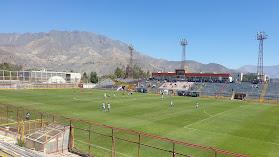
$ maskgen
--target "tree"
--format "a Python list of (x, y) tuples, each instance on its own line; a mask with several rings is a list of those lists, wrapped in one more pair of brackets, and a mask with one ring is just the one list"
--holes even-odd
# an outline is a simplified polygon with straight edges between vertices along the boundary
[(150, 71), (148, 70), (146, 74), (146, 77), (149, 78), (150, 76)]
[(117, 67), (115, 71), (115, 74), (117, 78), (119, 78), (123, 77), (123, 73), (125, 78), (125, 72), (124, 74), (123, 70), (118, 67)]
[(98, 77), (96, 72), (91, 72), (90, 75), (90, 82), (93, 83), (97, 83), (98, 81)]
[(114, 74), (108, 74), (110, 75), (105, 75), (101, 76), (101, 79), (114, 78), (116, 78), (116, 75)]
[(82, 83), (88, 83), (88, 77), (86, 73), (85, 71), (81, 79), (82, 81)]
[(257, 74), (252, 73), (248, 73), (248, 74), (243, 75), (242, 81), (245, 82), (250, 82), (256, 80), (257, 80)]
[(8, 63), (3, 63), (1, 64), (0, 65), (0, 69), (2, 70), (13, 71), (17, 71), (22, 70), (22, 66), (20, 65), (16, 65)]
[(128, 64), (125, 69), (124, 66), (122, 69), (118, 67), (116, 69), (114, 73), (115, 77), (120, 78), (130, 77), (135, 78), (150, 77), (150, 73), (149, 70), (145, 73), (140, 67), (136, 65), (135, 64), (133, 68), (131, 68)]
[(127, 65), (125, 73), (126, 77), (132, 77), (131, 74), (133, 73), (132, 68), (128, 65)]

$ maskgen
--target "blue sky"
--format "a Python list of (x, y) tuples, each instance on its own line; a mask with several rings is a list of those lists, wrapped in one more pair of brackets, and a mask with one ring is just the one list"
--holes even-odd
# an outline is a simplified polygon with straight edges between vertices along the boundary
[(52, 30), (69, 31), (78, 30), (92, 32), (96, 34), (105, 35), (114, 40), (119, 40), (128, 44), (132, 44), (137, 51), (159, 59), (165, 59), (173, 61), (177, 61), (181, 60), (181, 53), (182, 49), (178, 41), (183, 38), (188, 39), (188, 44), (186, 48), (186, 60), (194, 60), (203, 64), (212, 63), (216, 63), (221, 64), (229, 68), (238, 68), (245, 65), (257, 65), (259, 42), (253, 38), (258, 31), (264, 31), (268, 34), (269, 38), (264, 41), (264, 66), (278, 65), (279, 51), (279, 1), (275, 0), (165, 0), (93, 0), (89, 1), (83, 0), (76, 1), (70, 0), (20, 0), (16, 1), (10, 0), (2, 0), (0, 3), (0, 33), (27, 33), (48, 32)]

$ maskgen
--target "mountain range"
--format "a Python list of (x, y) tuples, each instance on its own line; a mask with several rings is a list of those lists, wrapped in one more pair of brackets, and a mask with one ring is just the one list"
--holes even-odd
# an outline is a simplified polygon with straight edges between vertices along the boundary
[[(45, 69), (55, 71), (72, 71), (81, 73), (85, 72), (89, 73), (93, 71), (100, 75), (109, 74), (114, 73), (116, 67), (125, 67), (129, 63), (130, 55), (130, 51), (127, 44), (118, 40), (113, 40), (103, 35), (97, 35), (93, 33), (84, 31), (59, 31), (53, 30), (48, 33), (41, 32), (39, 33), (27, 33), (23, 34), (13, 33), (0, 33), (0, 63), (5, 62), (22, 65), (24, 69)], [(134, 50), (134, 63), (146, 71), (156, 72), (160, 71), (169, 72), (180, 68), (180, 61), (169, 61), (162, 59), (153, 58)], [(192, 60), (187, 60), (185, 68), (190, 72), (205, 72), (228, 73), (236, 72), (236, 70), (229, 69), (219, 64), (214, 63), (206, 64), (202, 64)], [(177, 52), (177, 55), (181, 55), (181, 52)]]
[[(279, 78), (279, 65), (274, 65), (276, 66), (263, 66), (263, 69), (264, 73), (268, 75), (272, 78)], [(245, 72), (253, 73), (257, 73), (257, 66), (251, 65), (246, 65), (238, 69), (239, 70)]]

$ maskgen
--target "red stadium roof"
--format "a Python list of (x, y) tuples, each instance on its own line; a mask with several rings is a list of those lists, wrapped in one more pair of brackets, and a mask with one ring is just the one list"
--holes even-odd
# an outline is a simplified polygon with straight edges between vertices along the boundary
[(232, 77), (231, 74), (227, 73), (186, 73), (185, 76), (205, 76), (220, 77)]
[(152, 73), (152, 76), (176, 76), (176, 73)]
[[(185, 73), (185, 76), (192, 77), (196, 77), (194, 76), (200, 77), (204, 77), (202, 76), (207, 77), (209, 76), (214, 77), (232, 77), (231, 74), (227, 73)], [(152, 73), (152, 76), (176, 76), (176, 73)]]

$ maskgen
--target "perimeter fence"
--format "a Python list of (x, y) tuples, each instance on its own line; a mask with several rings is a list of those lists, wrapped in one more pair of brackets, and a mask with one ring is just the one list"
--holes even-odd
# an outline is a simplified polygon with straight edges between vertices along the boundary
[(80, 88), (80, 84), (68, 83), (39, 83), (23, 82), (16, 81), (12, 82), (0, 82), (0, 90), (7, 90), (24, 89), (59, 89), (76, 88)]
[[(189, 156), (224, 157), (234, 156), (241, 157), (246, 157), (248, 156), (235, 153), (213, 148), (189, 143), (175, 140), (135, 131), (108, 126), (99, 124), (76, 119), (52, 114), (6, 104), (0, 103), (1, 123), (0, 130), (15, 134), (19, 136), (27, 136), (35, 132), (39, 129), (38, 127), (42, 128), (48, 126), (53, 123), (58, 123), (62, 125), (69, 126), (69, 132), (68, 151), (78, 153), (87, 156), (109, 156), (113, 157), (120, 156), (160, 156), (182, 156), (191, 157)], [(20, 132), (20, 126), (23, 122), (26, 125), (24, 133)], [(28, 111), (30, 116), (28, 121), (25, 116)], [(30, 127), (30, 123), (33, 123), (34, 127)], [(7, 126), (12, 123), (11, 127)]]

